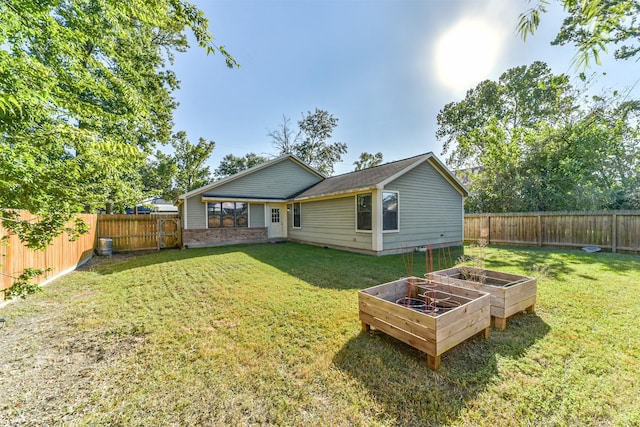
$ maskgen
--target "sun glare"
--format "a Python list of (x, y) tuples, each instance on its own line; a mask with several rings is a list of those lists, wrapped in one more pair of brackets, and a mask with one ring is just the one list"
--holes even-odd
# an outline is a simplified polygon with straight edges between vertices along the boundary
[(440, 37), (436, 43), (436, 62), (437, 76), (440, 82), (449, 87), (458, 91), (470, 89), (489, 75), (497, 60), (502, 47), (501, 39), (497, 31), (484, 21), (476, 19), (464, 19), (456, 24)]

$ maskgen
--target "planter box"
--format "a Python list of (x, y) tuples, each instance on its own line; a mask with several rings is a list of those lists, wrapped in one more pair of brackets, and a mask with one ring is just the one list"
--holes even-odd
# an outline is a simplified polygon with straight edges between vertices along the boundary
[[(440, 280), (427, 280), (415, 277), (410, 277), (364, 289), (359, 292), (359, 316), (362, 323), (363, 330), (368, 331), (373, 327), (427, 354), (428, 367), (435, 370), (439, 367), (442, 353), (482, 331), (488, 339), (490, 326), (490, 296), (483, 292), (445, 284)], [(406, 297), (412, 297), (411, 301), (419, 304), (429, 300), (420, 311), (407, 305)]]
[(491, 314), (497, 328), (505, 329), (507, 318), (523, 310), (533, 312), (535, 307), (537, 287), (537, 280), (534, 278), (473, 267), (458, 267), (429, 273), (427, 277), (436, 280), (438, 279), (446, 283), (468, 289), (473, 289), (491, 294)]

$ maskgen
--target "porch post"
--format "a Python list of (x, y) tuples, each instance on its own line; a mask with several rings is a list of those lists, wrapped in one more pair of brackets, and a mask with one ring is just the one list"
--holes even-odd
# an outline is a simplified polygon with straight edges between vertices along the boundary
[(383, 228), (382, 205), (382, 191), (375, 189), (372, 193), (372, 204), (373, 202), (372, 211), (372, 251), (379, 252), (383, 250), (383, 234), (382, 232)]

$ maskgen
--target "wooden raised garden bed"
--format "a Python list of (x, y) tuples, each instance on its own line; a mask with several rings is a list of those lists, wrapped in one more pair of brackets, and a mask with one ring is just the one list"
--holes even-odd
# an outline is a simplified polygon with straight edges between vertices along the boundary
[(449, 284), (488, 293), (491, 295), (491, 314), (497, 328), (505, 329), (507, 318), (523, 310), (533, 312), (535, 308), (537, 288), (537, 280), (534, 278), (473, 267), (463, 266), (429, 273), (427, 277), (435, 280), (439, 279)]
[(480, 332), (484, 333), (485, 338), (489, 337), (490, 321), (490, 296), (483, 292), (444, 284), (441, 280), (427, 280), (415, 277), (409, 277), (359, 291), (359, 316), (362, 323), (363, 330), (368, 331), (373, 327), (427, 354), (428, 366), (432, 369), (438, 369), (442, 354), (458, 344)]

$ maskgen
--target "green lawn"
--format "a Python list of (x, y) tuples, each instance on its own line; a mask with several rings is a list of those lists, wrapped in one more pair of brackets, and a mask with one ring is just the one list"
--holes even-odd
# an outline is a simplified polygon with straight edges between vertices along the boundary
[[(515, 315), (504, 331), (492, 329), (490, 339), (474, 338), (445, 353), (439, 371), (428, 370), (425, 355), (385, 335), (362, 333), (358, 317), (357, 290), (408, 275), (402, 256), (374, 257), (288, 243), (162, 252), (136, 256), (113, 263), (100, 259), (46, 287), (43, 293), (0, 309), (0, 316), (11, 318), (7, 327), (0, 331), (0, 343), (34, 327), (36, 333), (20, 338), (0, 353), (0, 423), (150, 425), (435, 425), (541, 426), (640, 425), (640, 256), (529, 248), (486, 248), (485, 267), (529, 275), (547, 265), (546, 276), (539, 279), (536, 313)], [(461, 255), (435, 252), (435, 267), (446, 268), (445, 260)], [(424, 274), (424, 257), (415, 255), (415, 274)]]

